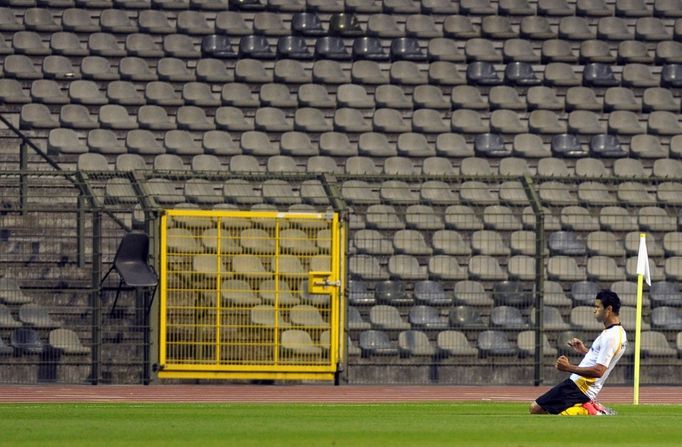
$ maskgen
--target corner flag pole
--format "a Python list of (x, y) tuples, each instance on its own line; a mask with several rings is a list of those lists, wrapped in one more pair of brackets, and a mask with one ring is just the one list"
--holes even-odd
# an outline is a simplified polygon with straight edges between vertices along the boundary
[(634, 361), (635, 359), (634, 372), (634, 380), (633, 405), (639, 405), (640, 359), (641, 337), (642, 302), (643, 300), (643, 284), (644, 280), (651, 287), (651, 278), (646, 244), (645, 240), (646, 236), (644, 233), (640, 233), (640, 241), (637, 262), (637, 272), (638, 276), (637, 287), (636, 326)]

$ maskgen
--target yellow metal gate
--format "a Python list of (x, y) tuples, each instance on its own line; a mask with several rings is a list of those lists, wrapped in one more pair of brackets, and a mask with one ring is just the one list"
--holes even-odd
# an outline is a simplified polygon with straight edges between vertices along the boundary
[(340, 334), (343, 315), (341, 304), (343, 269), (341, 242), (346, 235), (336, 213), (297, 213), (228, 211), (168, 210), (161, 219), (161, 266), (159, 378), (229, 379), (334, 379), (342, 347)]

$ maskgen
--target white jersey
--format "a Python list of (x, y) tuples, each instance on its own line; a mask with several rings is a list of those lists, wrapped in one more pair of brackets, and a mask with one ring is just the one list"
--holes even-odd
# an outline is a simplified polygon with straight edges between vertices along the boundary
[(591, 378), (583, 377), (577, 374), (571, 374), (570, 379), (574, 381), (580, 390), (591, 399), (594, 400), (601, 389), (608, 376), (624, 353), (627, 346), (626, 332), (621, 325), (617, 324), (603, 330), (593, 343), (589, 350), (578, 366), (581, 367), (591, 367), (597, 364), (604, 365), (607, 369), (601, 378)]

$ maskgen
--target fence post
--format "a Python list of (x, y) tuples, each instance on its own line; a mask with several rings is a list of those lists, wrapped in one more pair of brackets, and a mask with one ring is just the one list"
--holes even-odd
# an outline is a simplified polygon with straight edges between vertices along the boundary
[(101, 327), (102, 323), (101, 314), (101, 286), (100, 286), (102, 266), (102, 253), (101, 249), (102, 242), (101, 213), (100, 209), (94, 209), (92, 213), (92, 267), (90, 303), (92, 314), (91, 328), (92, 336), (92, 359), (91, 382), (94, 385), (98, 384), (101, 374), (101, 360), (102, 340)]
[(19, 197), (21, 214), (24, 215), (26, 214), (26, 206), (28, 191), (28, 183), (26, 172), (28, 165), (28, 151), (26, 143), (22, 141), (20, 148), (20, 158), (19, 162), (20, 174)]
[(522, 179), (522, 183), (525, 191), (528, 197), (533, 211), (535, 215), (535, 231), (536, 235), (535, 254), (535, 319), (536, 323), (535, 334), (534, 386), (539, 386), (543, 381), (542, 367), (544, 355), (544, 341), (543, 337), (544, 327), (544, 251), (545, 244), (544, 229), (544, 211), (532, 179), (526, 174)]

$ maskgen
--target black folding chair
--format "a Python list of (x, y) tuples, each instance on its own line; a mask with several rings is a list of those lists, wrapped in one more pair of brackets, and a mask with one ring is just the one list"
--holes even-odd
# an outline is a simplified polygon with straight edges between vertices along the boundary
[(152, 267), (147, 264), (149, 249), (149, 237), (143, 231), (133, 231), (126, 234), (123, 238), (120, 243), (112, 266), (102, 279), (100, 286), (114, 269), (118, 272), (120, 279), (115, 298), (110, 314), (114, 313), (120, 293), (121, 289), (124, 285), (131, 287), (138, 288), (153, 287), (152, 298), (146, 310), (147, 314), (151, 308), (158, 282), (158, 278)]

